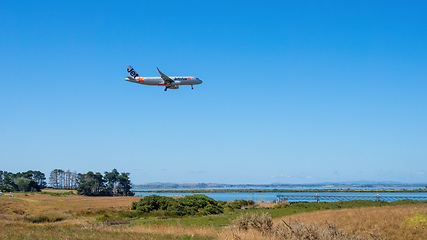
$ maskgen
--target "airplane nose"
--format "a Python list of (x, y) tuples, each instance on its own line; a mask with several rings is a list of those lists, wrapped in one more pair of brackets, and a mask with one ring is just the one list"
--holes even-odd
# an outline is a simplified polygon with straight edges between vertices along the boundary
[(202, 80), (198, 79), (199, 83), (202, 83)]

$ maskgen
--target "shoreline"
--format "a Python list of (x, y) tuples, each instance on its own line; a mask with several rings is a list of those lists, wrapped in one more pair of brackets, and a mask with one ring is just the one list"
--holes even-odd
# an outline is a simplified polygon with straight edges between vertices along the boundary
[(427, 193), (427, 189), (298, 189), (240, 189), (211, 189), (213, 190), (206, 189), (194, 190), (132, 190), (130, 191), (137, 193), (137, 192), (146, 193), (250, 193), (275, 192), (279, 193), (280, 192), (291, 192), (289, 193), (296, 192), (376, 192), (407, 193), (411, 192), (420, 193)]

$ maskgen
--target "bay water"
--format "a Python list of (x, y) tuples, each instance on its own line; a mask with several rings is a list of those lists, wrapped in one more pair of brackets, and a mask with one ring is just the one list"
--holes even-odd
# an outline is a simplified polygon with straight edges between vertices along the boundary
[(256, 192), (252, 193), (247, 192), (205, 193), (197, 193), (175, 192), (135, 192), (135, 196), (142, 196), (156, 195), (172, 197), (175, 196), (183, 196), (197, 194), (202, 194), (207, 196), (216, 200), (226, 201), (241, 200), (252, 200), (255, 202), (263, 201), (266, 202), (270, 201), (271, 202), (276, 201), (278, 195), (291, 196), (305, 196), (309, 197), (313, 196), (313, 202), (316, 201), (314, 196), (328, 196), (351, 197), (349, 196), (373, 197), (377, 196), (380, 200), (382, 196), (383, 197), (405, 197), (409, 199), (414, 198), (421, 197), (427, 199), (427, 193), (417, 192), (382, 192), (377, 192)]

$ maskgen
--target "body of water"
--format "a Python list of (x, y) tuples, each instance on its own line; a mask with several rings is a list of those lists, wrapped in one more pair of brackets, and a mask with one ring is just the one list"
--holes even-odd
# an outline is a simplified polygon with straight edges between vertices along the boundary
[(162, 192), (158, 193), (154, 193), (136, 192), (134, 196), (141, 196), (156, 195), (172, 197), (173, 196), (183, 196), (197, 194), (202, 194), (212, 198), (216, 200), (226, 201), (239, 200), (252, 200), (256, 202), (261, 201), (276, 201), (277, 195), (294, 196), (314, 196), (312, 197), (319, 196), (338, 196), (343, 197), (354, 196), (379, 197), (380, 200), (382, 196), (383, 197), (406, 197), (410, 199), (413, 197), (423, 197), (427, 199), (427, 193), (414, 193), (410, 192), (406, 193), (374, 192), (279, 192), (245, 193), (241, 192), (225, 193), (180, 193), (176, 192), (172, 193)]

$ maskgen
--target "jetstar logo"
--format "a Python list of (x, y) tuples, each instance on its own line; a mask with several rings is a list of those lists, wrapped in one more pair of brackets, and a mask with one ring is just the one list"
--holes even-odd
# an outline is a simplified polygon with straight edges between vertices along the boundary
[(129, 72), (130, 76), (134, 77), (134, 78), (138, 76), (138, 74), (134, 71), (133, 67), (132, 69), (128, 69), (128, 74)]
[(175, 77), (174, 80), (190, 80), (190, 77)]

